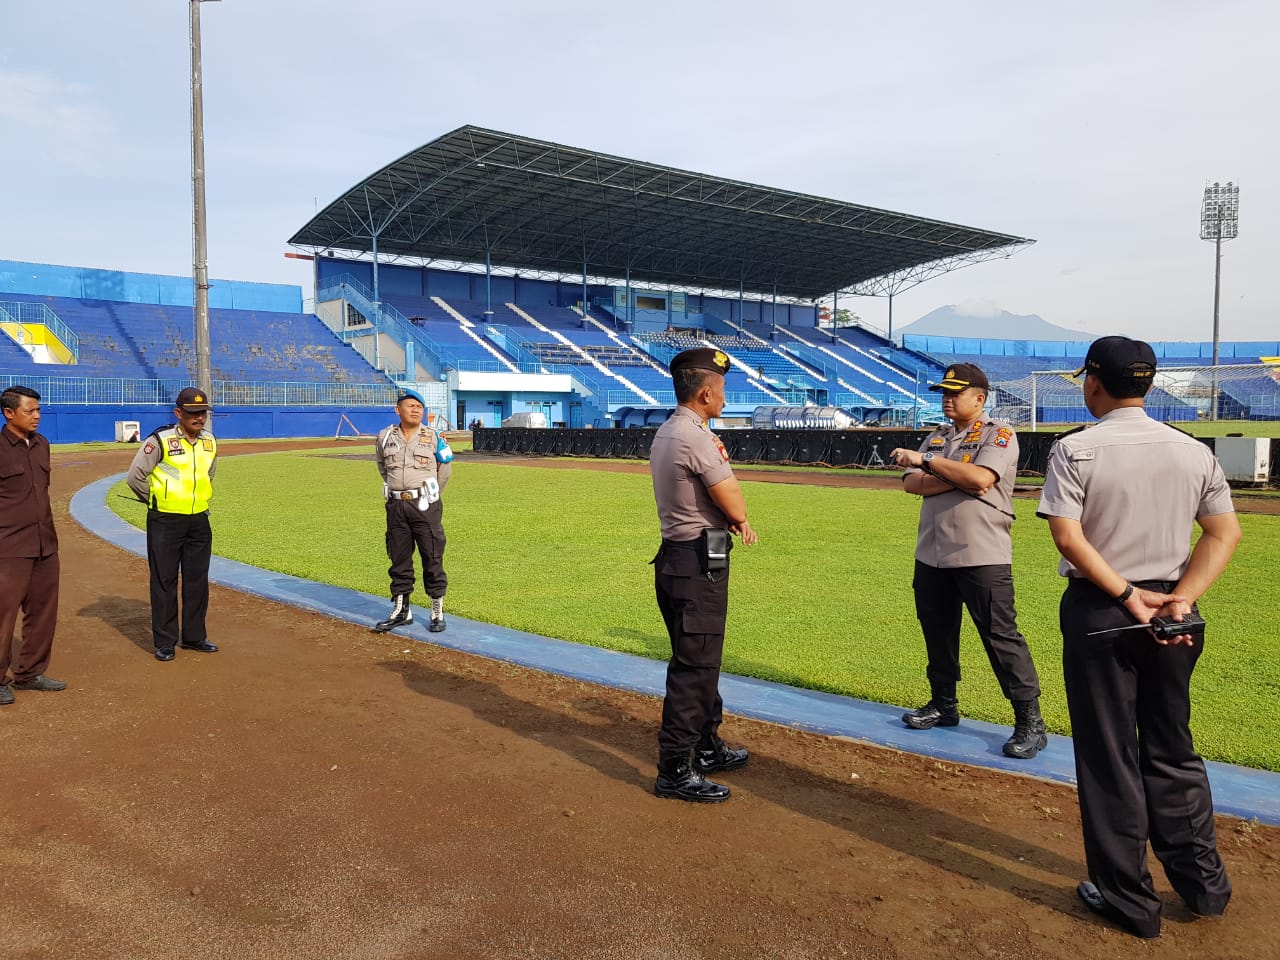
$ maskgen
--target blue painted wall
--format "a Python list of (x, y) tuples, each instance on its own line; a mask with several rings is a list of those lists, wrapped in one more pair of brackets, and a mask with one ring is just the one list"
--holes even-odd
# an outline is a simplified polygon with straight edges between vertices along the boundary
[[(228, 439), (306, 437), (332, 437), (337, 432), (340, 416), (344, 415), (363, 433), (374, 434), (395, 418), (386, 407), (359, 408), (237, 407), (221, 411), (215, 410), (211, 430), (218, 437)], [(175, 422), (171, 409), (154, 406), (46, 405), (42, 406), (40, 431), (51, 443), (114, 442), (116, 421), (138, 421), (143, 437), (158, 427)], [(344, 426), (343, 434), (350, 434), (350, 429)]]
[[(0, 260), (0, 295), (11, 293), (182, 306), (191, 306), (194, 302), (193, 278)], [(215, 308), (302, 313), (302, 292), (299, 286), (212, 279), (209, 294), (209, 307)]]

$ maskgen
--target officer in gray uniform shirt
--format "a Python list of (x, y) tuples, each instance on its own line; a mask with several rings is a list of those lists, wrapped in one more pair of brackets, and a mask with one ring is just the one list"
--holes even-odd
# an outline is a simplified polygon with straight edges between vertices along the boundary
[[(1155, 352), (1144, 342), (1112, 335), (1093, 342), (1082, 367), (1084, 400), (1097, 425), (1063, 435), (1052, 449), (1038, 515), (1047, 517), (1068, 584), (1060, 604), (1065, 688), (1072, 726), (1081, 819), (1089, 878), (1076, 891), (1087, 907), (1138, 937), (1159, 936), (1161, 902), (1153, 889), (1146, 856), (1148, 840), (1175, 891), (1196, 915), (1222, 915), (1232, 892), (1216, 843), (1210, 786), (1190, 733), (1190, 678), (1202, 650), (1189, 634), (1161, 641), (1145, 630), (1114, 631), (1161, 616), (1181, 621), (1225, 568), (1241, 537), (1228, 486), (1213, 453), (1199, 441), (1148, 416), (1143, 404), (1156, 370)], [(1190, 548), (1193, 519), (1203, 532), (1194, 549)]]
[(758, 541), (747, 519), (745, 500), (722, 442), (709, 430), (707, 420), (720, 416), (725, 402), (724, 375), (729, 369), (729, 358), (717, 349), (699, 348), (678, 353), (670, 362), (678, 408), (656, 433), (651, 448), (650, 466), (663, 543), (653, 561), (657, 601), (669, 635), (672, 652), (668, 667), (659, 743), (659, 761), (654, 793), (659, 797), (710, 803), (724, 801), (731, 794), (727, 787), (706, 779), (706, 774), (740, 768), (748, 762), (748, 750), (729, 748), (717, 734), (722, 721), (722, 702), (718, 688), (727, 610), (729, 533), (737, 534), (745, 546)]
[(413, 555), (415, 544), (422, 558), (424, 587), (431, 602), (429, 632), (444, 632), (443, 602), (448, 582), (442, 561), (446, 543), (443, 525), (443, 491), (451, 476), (453, 452), (442, 435), (422, 423), (425, 407), (423, 396), (412, 390), (401, 389), (395, 408), (400, 422), (381, 430), (376, 441), (376, 464), (382, 479), (386, 513), (386, 546), (391, 565), (389, 569), (392, 609), (388, 617), (373, 626), (375, 631), (384, 632), (413, 621), (410, 597), (415, 584)]
[(1002, 749), (1007, 756), (1029, 760), (1048, 744), (1040, 709), (1038, 673), (1016, 621), (1012, 575), (1012, 494), (1018, 463), (1018, 440), (1009, 423), (982, 416), (990, 385), (983, 371), (972, 363), (951, 365), (942, 381), (929, 389), (942, 392), (943, 414), (953, 422), (930, 433), (918, 450), (894, 449), (890, 456), (897, 465), (908, 468), (902, 480), (906, 492), (923, 496), (913, 581), (917, 615), (925, 638), (931, 698), (923, 707), (902, 715), (905, 725), (920, 730), (959, 724), (957, 684), (961, 677), (959, 653), (962, 609), (967, 607), (1004, 695), (1012, 702), (1016, 727)]

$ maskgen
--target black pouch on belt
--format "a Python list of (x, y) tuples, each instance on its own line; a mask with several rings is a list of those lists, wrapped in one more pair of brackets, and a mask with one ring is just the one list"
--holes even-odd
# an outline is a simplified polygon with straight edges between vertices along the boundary
[(703, 530), (700, 536), (698, 547), (699, 558), (703, 574), (727, 570), (729, 563), (728, 559), (731, 548), (731, 536), (727, 529), (709, 528)]

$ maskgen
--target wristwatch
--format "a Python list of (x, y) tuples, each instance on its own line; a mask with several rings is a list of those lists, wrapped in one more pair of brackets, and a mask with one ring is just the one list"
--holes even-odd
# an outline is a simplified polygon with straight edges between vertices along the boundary
[(927, 452), (922, 455), (922, 469), (926, 472), (932, 474), (932, 462), (935, 458), (935, 452)]

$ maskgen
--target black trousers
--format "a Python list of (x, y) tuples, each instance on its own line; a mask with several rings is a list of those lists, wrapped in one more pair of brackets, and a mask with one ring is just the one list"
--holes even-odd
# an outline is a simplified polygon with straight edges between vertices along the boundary
[(953, 692), (944, 695), (952, 696), (961, 674), (959, 657), (962, 610), (966, 608), (980, 636), (996, 678), (1005, 697), (1011, 700), (1031, 700), (1040, 696), (1038, 676), (1025, 639), (1017, 627), (1011, 569), (1010, 565), (989, 565), (939, 569), (916, 560), (913, 584), (917, 616), (922, 628), (928, 659), (927, 674), (932, 690)]
[[(49, 664), (57, 622), (60, 576), (60, 555), (56, 553), (44, 558), (18, 558), (0, 557), (0, 582), (5, 586), (0, 592), (0, 684), (5, 683), (5, 676), (12, 660), (15, 681), (31, 680), (44, 673)], [(15, 623), (20, 610), (23, 614), (23, 631), (21, 648), (15, 653), (13, 646)]]
[(668, 665), (659, 742), (660, 757), (686, 755), (697, 746), (710, 746), (723, 720), (723, 704), (718, 688), (727, 612), (729, 570), (719, 571), (709, 577), (701, 571), (696, 540), (676, 545), (665, 541), (654, 560), (657, 602), (670, 638), (672, 654)]
[(422, 559), (424, 586), (429, 597), (437, 599), (446, 595), (447, 581), (443, 563), (446, 540), (442, 523), (443, 511), (443, 500), (438, 500), (424, 511), (419, 510), (417, 500), (387, 500), (386, 505), (386, 549), (391, 563), (389, 570), (391, 595), (411, 594), (415, 586), (414, 555), (415, 544)]
[[(1210, 789), (1202, 759), (1195, 751), (1190, 728), (1190, 680), (1202, 646), (1161, 646), (1145, 631), (1112, 632), (1093, 637), (1086, 634), (1134, 623), (1124, 610), (1087, 580), (1071, 579), (1060, 603), (1064, 677), (1072, 730), (1084, 843), (1090, 879), (1136, 931), (1150, 936), (1160, 932), (1160, 900), (1154, 893), (1147, 865), (1148, 839), (1174, 889), (1196, 913), (1220, 914), (1229, 900), (1231, 889), (1217, 846)], [(1135, 585), (1168, 593), (1174, 583), (1146, 582)]]
[[(207, 638), (205, 621), (208, 605), (208, 574), (211, 554), (212, 536), (208, 513), (174, 514), (149, 509), (146, 524), (152, 619), (153, 641), (156, 649), (172, 650), (179, 641), (190, 644), (204, 642)], [(179, 633), (178, 582), (180, 572), (182, 581), (182, 625)]]

